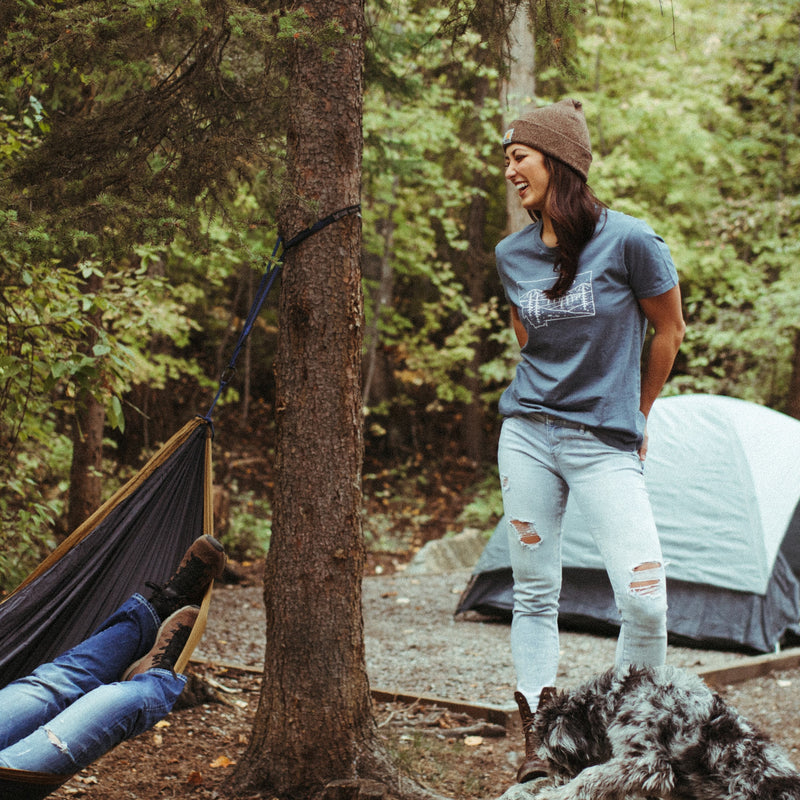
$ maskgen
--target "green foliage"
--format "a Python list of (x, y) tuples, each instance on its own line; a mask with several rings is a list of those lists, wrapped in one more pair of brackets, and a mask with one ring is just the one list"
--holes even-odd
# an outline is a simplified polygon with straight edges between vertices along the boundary
[(549, 71), (567, 78), (581, 75), (580, 62), (576, 56), (578, 45), (578, 26), (583, 16), (589, 13), (590, 5), (582, 0), (530, 0), (530, 11), (531, 25), (534, 36), (536, 59), (541, 71)]
[(5, 30), (0, 46), (0, 383), (0, 539), (16, 559), (15, 532), (22, 527), (35, 539), (62, 509), (41, 499), (66, 487), (70, 449), (51, 445), (68, 431), (76, 397), (87, 390), (103, 404), (108, 425), (123, 431), (127, 415), (142, 413), (126, 400), (136, 384), (156, 391), (176, 385), (210, 385), (206, 373), (192, 355), (199, 332), (228, 317), (218, 309), (229, 304), (230, 275), (244, 263), (258, 267), (264, 246), (258, 229), (262, 214), (269, 214), (279, 191), (277, 163), (283, 114), (282, 71), (286, 49), (277, 15), (236, 3), (163, 0), (112, 5), (94, 0), (65, 0), (56, 4), (19, 4), (14, 15), (0, 14)]
[[(493, 299), (474, 308), (467, 298), (465, 252), (468, 246), (467, 213), (470, 198), (486, 195), (473, 181), (477, 173), (502, 188), (499, 159), (495, 158), (498, 104), (492, 92), (480, 105), (475, 102), (476, 85), (481, 81), (496, 87), (499, 73), (492, 63), (493, 53), (478, 32), (451, 10), (404, 2), (373, 6), (369, 12), (374, 31), (367, 61), (370, 80), (365, 97), (364, 128), (364, 245), (367, 261), (388, 258), (394, 289), (388, 304), (375, 307), (368, 301), (376, 295), (378, 283), (366, 270), (367, 315), (379, 314), (377, 329), (383, 351), (392, 353), (393, 398), (370, 409), (373, 418), (390, 415), (393, 407), (426, 403), (428, 408), (465, 404), (474, 398), (464, 384), (486, 337), (501, 326)], [(450, 40), (441, 33), (454, 32), (459, 34)], [(491, 282), (494, 276), (487, 269), (486, 278)], [(502, 189), (490, 195), (499, 199)]]
[(25, 5), (8, 30), (4, 46), (7, 56), (5, 105), (13, 115), (34, 102), (38, 115), (50, 122), (41, 144), (16, 163), (11, 182), (36, 207), (60, 207), (68, 219), (73, 206), (85, 220), (87, 203), (100, 223), (93, 231), (78, 223), (99, 249), (103, 224), (112, 221), (116, 234), (154, 242), (168, 234), (170, 222), (187, 216), (188, 209), (175, 207), (175, 200), (192, 203), (205, 193), (217, 195), (228, 183), (243, 152), (270, 132), (270, 111), (279, 111), (280, 83), (271, 82), (265, 52), (279, 64), (285, 52), (274, 17), (248, 7), (221, 2), (130, 2), (117, 9), (96, 1), (65, 0), (57, 6)]
[(271, 535), (271, 508), (268, 501), (255, 495), (253, 491), (238, 491), (234, 484), (231, 488), (235, 500), (231, 505), (229, 526), (221, 541), (230, 557), (240, 561), (256, 560), (264, 557), (269, 547)]
[(562, 73), (545, 72), (540, 79), (540, 93), (551, 98), (571, 92), (584, 99), (596, 157), (589, 177), (598, 195), (613, 207), (648, 220), (669, 244), (679, 269), (689, 329), (669, 391), (698, 391), (729, 394), (781, 408), (787, 404), (797, 318), (799, 193), (800, 185), (798, 88), (800, 17), (793, 2), (749, 0), (727, 5), (725, 14), (698, 0), (690, 0), (659, 15), (652, 5), (603, 3), (582, 24), (580, 67), (584, 77), (570, 79)]
[[(57, 485), (56, 476), (51, 474), (46, 460), (39, 457), (39, 448), (45, 446), (39, 441), (38, 447), (22, 446), (11, 462), (4, 478), (4, 490), (0, 495), (0, 592), (11, 589), (20, 583), (29, 573), (56, 545), (52, 531), (53, 523), (61, 510), (57, 497), (48, 498), (42, 494), (42, 487), (51, 484)], [(51, 438), (49, 445), (52, 450), (64, 449), (68, 442), (50, 429)]]
[(503, 505), (500, 479), (497, 467), (493, 467), (487, 471), (487, 475), (470, 491), (473, 498), (464, 508), (458, 520), (465, 525), (478, 528), (486, 532), (487, 540), (503, 513)]

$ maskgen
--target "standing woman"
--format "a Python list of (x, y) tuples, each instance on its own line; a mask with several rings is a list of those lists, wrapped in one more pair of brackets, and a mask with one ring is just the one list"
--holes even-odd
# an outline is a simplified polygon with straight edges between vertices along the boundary
[[(604, 208), (585, 182), (592, 157), (588, 127), (579, 101), (565, 100), (532, 111), (513, 122), (503, 139), (507, 177), (534, 222), (501, 241), (496, 248), (497, 267), (511, 310), (511, 320), (522, 352), (514, 380), (499, 401), (503, 421), (498, 458), (514, 579), (514, 608), (510, 640), (517, 678), (517, 699), (525, 734), (525, 759), (516, 776), (520, 783), (547, 774), (546, 764), (538, 758), (531, 723), (541, 697), (555, 683), (559, 657), (558, 608), (561, 580), (561, 528), (568, 494), (572, 494), (602, 556), (622, 619), (615, 661), (619, 664), (658, 665), (666, 656), (666, 588), (663, 558), (643, 478), (647, 417), (671, 370), (684, 333), (678, 277), (667, 246), (645, 222)], [(647, 326), (655, 329), (646, 360), (641, 361)]]

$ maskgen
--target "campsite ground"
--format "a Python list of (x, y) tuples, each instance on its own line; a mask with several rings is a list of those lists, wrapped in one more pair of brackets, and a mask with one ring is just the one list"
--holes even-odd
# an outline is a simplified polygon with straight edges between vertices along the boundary
[[(403, 570), (421, 545), (463, 528), (460, 515), (468, 503), (486, 506), (485, 491), (475, 492), (476, 466), (450, 455), (390, 471), (377, 462), (365, 464), (365, 533), (370, 551), (363, 600), (367, 666), (372, 689), (446, 699), (449, 704), (375, 702), (375, 720), (402, 767), (443, 796), (469, 800), (498, 799), (513, 781), (523, 741), (513, 707), (513, 676), (506, 625), (455, 621), (452, 614), (469, 575), (464, 570), (414, 577)], [(54, 800), (154, 800), (161, 797), (222, 800), (222, 784), (246, 747), (256, 709), (264, 650), (263, 562), (236, 565), (242, 580), (215, 589), (207, 632), (195, 655), (206, 663), (195, 663), (190, 670), (214, 688), (215, 698), (175, 711), (158, 727), (115, 749), (50, 796)], [(735, 706), (790, 751), (800, 767), (800, 670), (773, 674), (725, 689), (725, 695)], [(615, 642), (608, 638), (571, 633), (563, 635), (560, 685), (571, 686), (612, 663)], [(227, 476), (223, 484), (245, 495), (271, 484), (262, 459), (226, 452), (215, 456), (216, 473)], [(739, 655), (669, 647), (669, 662), (697, 670), (741, 660)], [(451, 707), (457, 701), (495, 707), (508, 721), (508, 736)]]
[[(222, 586), (215, 592), (208, 631), (196, 655), (206, 662), (191, 667), (217, 695), (211, 701), (174, 711), (162, 725), (106, 755), (51, 796), (57, 800), (152, 800), (169, 797), (209, 800), (223, 796), (219, 788), (245, 748), (258, 699), (258, 672), (265, 648), (260, 564), (243, 570), (245, 578), (240, 584)], [(371, 559), (372, 572), (382, 566), (383, 574), (367, 576), (364, 583), (364, 611), (367, 664), (372, 688), (494, 707), (499, 716), (511, 710), (512, 680), (507, 625), (454, 621), (453, 611), (468, 574), (464, 571), (417, 577), (396, 570), (402, 558)], [(380, 730), (404, 767), (442, 795), (468, 800), (499, 797), (511, 784), (522, 745), (515, 714), (509, 713), (509, 734), (458, 710), (423, 701), (414, 704), (375, 702), (375, 717)], [(728, 700), (790, 752), (795, 763), (800, 763), (800, 669), (769, 674), (722, 690)], [(613, 640), (569, 632), (563, 638), (560, 685), (574, 685), (613, 661)], [(700, 671), (742, 660), (743, 655), (670, 647), (668, 662)]]

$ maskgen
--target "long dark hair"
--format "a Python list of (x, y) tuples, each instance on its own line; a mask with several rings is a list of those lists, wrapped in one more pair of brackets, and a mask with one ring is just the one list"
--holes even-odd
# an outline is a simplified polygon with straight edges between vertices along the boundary
[(574, 282), (581, 253), (594, 234), (599, 220), (606, 206), (600, 202), (580, 175), (561, 161), (544, 154), (544, 162), (550, 176), (549, 192), (547, 198), (547, 208), (557, 239), (558, 256), (554, 267), (560, 272), (555, 284), (544, 293), (550, 299), (556, 299), (565, 295)]

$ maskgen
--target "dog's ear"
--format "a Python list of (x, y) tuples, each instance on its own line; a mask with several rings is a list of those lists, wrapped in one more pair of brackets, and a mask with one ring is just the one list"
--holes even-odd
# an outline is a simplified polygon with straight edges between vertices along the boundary
[(537, 730), (541, 729), (548, 729), (552, 726), (555, 719), (567, 713), (570, 697), (569, 693), (553, 688), (541, 695), (537, 709), (534, 715), (534, 725)]
[(534, 725), (537, 733), (546, 750), (551, 754), (559, 754), (554, 760), (560, 760), (566, 757), (577, 755), (581, 746), (580, 742), (584, 737), (580, 729), (582, 725), (573, 724), (583, 718), (582, 714), (576, 719), (570, 693), (563, 691), (554, 690), (542, 699), (535, 715)]
[(542, 741), (549, 752), (570, 756), (576, 756), (585, 749), (585, 732), (576, 728), (569, 717), (560, 715), (554, 718), (545, 736), (542, 737)]
[(608, 742), (604, 727), (598, 725), (592, 713), (592, 704), (586, 702), (586, 698), (567, 692), (557, 692), (539, 707), (535, 716), (535, 728), (541, 743), (539, 754), (555, 765), (562, 774), (575, 775), (587, 767), (607, 759)]
[(568, 692), (552, 687), (545, 687), (539, 699), (537, 711), (544, 711), (552, 708), (561, 709), (570, 696)]
[(534, 716), (534, 727), (540, 739), (544, 740), (555, 727), (560, 719), (568, 714), (569, 695), (565, 692), (554, 690), (542, 696)]

